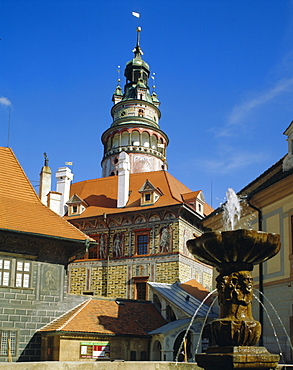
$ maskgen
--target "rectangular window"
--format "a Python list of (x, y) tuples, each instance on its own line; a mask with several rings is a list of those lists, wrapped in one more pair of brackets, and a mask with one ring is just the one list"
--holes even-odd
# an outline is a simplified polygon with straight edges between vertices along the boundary
[(140, 354), (140, 361), (147, 361), (147, 355), (146, 351), (141, 351)]
[(143, 255), (148, 254), (149, 237), (149, 233), (141, 233), (136, 235), (136, 254), (139, 255)]
[(2, 257), (0, 257), (0, 286), (8, 287), (29, 288), (31, 281), (31, 262), (23, 261), (14, 259), (14, 258), (10, 259)]
[(0, 356), (1, 356), (9, 357), (16, 356), (16, 347), (17, 335), (17, 331), (9, 330), (0, 330)]
[(0, 285), (5, 286), (10, 286), (11, 276), (11, 260), (3, 258), (0, 258)]
[(146, 193), (145, 196), (145, 201), (147, 202), (151, 201), (151, 194), (150, 193)]
[(29, 288), (30, 286), (30, 272), (31, 266), (30, 262), (21, 261), (17, 261), (16, 266), (16, 272), (15, 285), (16, 287), (20, 287)]
[(136, 285), (136, 299), (141, 300), (146, 300), (146, 294), (147, 286), (146, 282), (138, 282), (134, 285)]

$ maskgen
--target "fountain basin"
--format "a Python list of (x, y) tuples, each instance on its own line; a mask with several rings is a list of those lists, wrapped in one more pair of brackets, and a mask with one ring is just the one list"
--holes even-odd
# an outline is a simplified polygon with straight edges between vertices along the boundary
[(215, 267), (222, 273), (229, 273), (233, 271), (252, 271), (254, 265), (259, 264), (269, 259), (278, 253), (281, 247), (280, 236), (277, 234), (245, 229), (239, 229), (234, 231), (212, 232), (208, 232), (197, 238), (187, 241), (187, 246), (190, 252), (200, 261)]

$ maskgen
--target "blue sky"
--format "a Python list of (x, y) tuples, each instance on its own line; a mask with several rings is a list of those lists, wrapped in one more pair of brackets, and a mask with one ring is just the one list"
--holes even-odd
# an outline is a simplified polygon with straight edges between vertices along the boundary
[[(193, 0), (177, 1), (55, 0), (0, 0), (0, 146), (7, 146), (9, 113), (11, 108), (9, 146), (13, 149), (29, 178), (37, 188), (40, 170), (43, 164), (43, 152), (47, 153), (53, 173), (68, 160), (73, 162), (74, 182), (101, 176), (102, 146), (100, 136), (111, 124), (112, 95), (117, 84), (117, 65), (123, 70), (126, 62), (132, 59), (138, 22), (142, 28), (141, 44), (145, 59), (156, 76), (156, 91), (161, 102), (161, 129), (169, 135), (170, 142), (167, 152), (170, 173), (193, 190), (203, 190), (207, 201), (215, 207), (224, 201), (227, 188), (231, 187), (237, 192), (281, 158), (287, 152), (287, 143), (283, 134), (293, 118), (293, 2), (288, 0)], [(131, 15), (132, 11), (142, 13), (139, 21)]]

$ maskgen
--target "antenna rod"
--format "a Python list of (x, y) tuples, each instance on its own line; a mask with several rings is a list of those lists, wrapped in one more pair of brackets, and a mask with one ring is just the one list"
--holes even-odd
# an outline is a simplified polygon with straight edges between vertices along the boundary
[(10, 128), (11, 112), (11, 106), (9, 106), (8, 119), (8, 126), (7, 141), (7, 147), (9, 147), (10, 141)]

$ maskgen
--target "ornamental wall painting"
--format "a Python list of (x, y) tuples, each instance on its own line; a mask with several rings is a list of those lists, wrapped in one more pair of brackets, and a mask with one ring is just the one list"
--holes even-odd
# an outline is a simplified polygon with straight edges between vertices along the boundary
[(171, 252), (172, 250), (172, 237), (173, 231), (171, 225), (169, 225), (162, 227), (160, 230), (160, 240), (159, 245), (160, 249), (160, 253), (164, 253)]
[(192, 254), (191, 254), (187, 248), (187, 242), (188, 240), (193, 238), (192, 233), (192, 231), (187, 229), (184, 229), (183, 234), (183, 245), (182, 250), (183, 248), (183, 254), (189, 257), (193, 258)]
[(120, 232), (115, 234), (114, 233), (112, 245), (113, 247), (113, 257), (123, 257), (124, 255), (124, 233)]
[(100, 259), (106, 259), (108, 255), (108, 244), (107, 235), (103, 233), (101, 235), (100, 233), (99, 244), (99, 248), (98, 255)]

